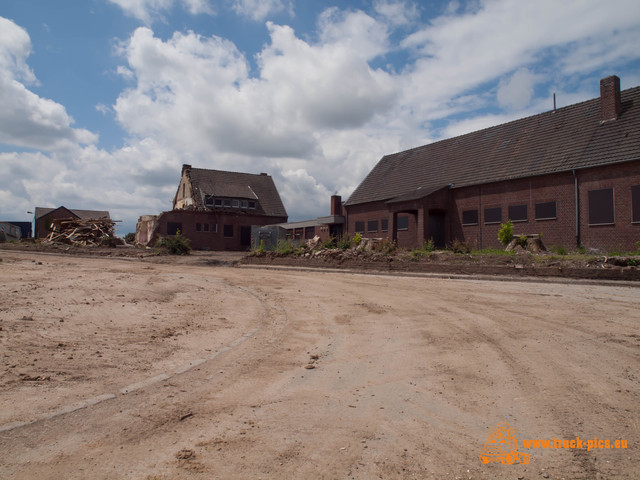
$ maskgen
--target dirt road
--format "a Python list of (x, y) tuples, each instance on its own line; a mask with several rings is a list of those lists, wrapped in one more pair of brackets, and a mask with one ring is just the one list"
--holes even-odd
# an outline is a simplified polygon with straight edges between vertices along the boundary
[[(499, 282), (201, 266), (182, 261), (160, 263), (137, 259), (82, 258), (0, 251), (0, 478), (23, 479), (285, 479), (292, 478), (561, 479), (640, 478), (640, 287), (585, 284)], [(517, 429), (518, 451), (531, 455), (529, 465), (481, 464), (479, 455), (493, 428), (505, 420)], [(525, 439), (577, 439), (626, 439), (627, 449), (523, 448)]]

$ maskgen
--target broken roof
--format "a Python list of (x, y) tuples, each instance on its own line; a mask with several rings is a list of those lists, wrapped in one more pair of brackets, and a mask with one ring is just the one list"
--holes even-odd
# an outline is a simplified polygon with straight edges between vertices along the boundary
[(35, 212), (35, 219), (38, 219), (46, 215), (55, 211), (63, 209), (71, 213), (80, 219), (86, 220), (91, 219), (101, 219), (105, 218), (109, 220), (110, 216), (108, 211), (83, 210), (75, 209), (69, 209), (63, 206), (55, 208), (36, 207)]
[(280, 196), (271, 176), (264, 174), (254, 174), (195, 168), (187, 168), (186, 173), (191, 182), (192, 195), (197, 208), (205, 208), (205, 196), (223, 197), (254, 200), (258, 201), (261, 212), (265, 215), (286, 217), (287, 213), (281, 200)]
[(356, 189), (344, 205), (351, 205), (377, 201), (423, 197), (427, 194), (445, 186), (454, 188), (625, 162), (640, 159), (640, 86), (620, 92), (621, 112), (616, 120), (601, 122), (601, 104), (598, 98), (540, 114), (405, 151), (384, 156)]

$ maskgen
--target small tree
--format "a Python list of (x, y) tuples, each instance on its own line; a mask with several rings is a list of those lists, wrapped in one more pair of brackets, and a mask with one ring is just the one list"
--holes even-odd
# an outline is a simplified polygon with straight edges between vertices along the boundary
[(134, 243), (135, 241), (135, 233), (131, 232), (129, 233), (127, 233), (124, 237), (125, 242), (130, 243)]
[(513, 237), (513, 225), (510, 219), (506, 223), (502, 224), (502, 223), (497, 235), (498, 238), (501, 243), (506, 246), (512, 241)]

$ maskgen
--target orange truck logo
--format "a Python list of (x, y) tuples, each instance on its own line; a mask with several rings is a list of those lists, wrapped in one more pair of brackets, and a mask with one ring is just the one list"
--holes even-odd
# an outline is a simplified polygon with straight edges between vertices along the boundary
[(491, 431), (488, 439), (482, 449), (479, 457), (481, 462), (485, 464), (492, 462), (498, 462), (510, 465), (516, 462), (523, 464), (529, 464), (530, 460), (530, 455), (518, 451), (517, 446), (516, 429), (511, 428), (509, 424), (505, 422), (498, 425), (495, 430)]

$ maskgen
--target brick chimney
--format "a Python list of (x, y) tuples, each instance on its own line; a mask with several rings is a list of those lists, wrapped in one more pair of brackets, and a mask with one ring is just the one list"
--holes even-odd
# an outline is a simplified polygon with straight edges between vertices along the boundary
[(600, 84), (601, 122), (617, 119), (621, 112), (620, 81), (619, 77), (614, 75), (601, 79)]
[(189, 170), (193, 167), (189, 164), (183, 164), (182, 168), (182, 172), (184, 175), (185, 170)]
[(331, 205), (330, 214), (333, 215), (343, 215), (342, 208), (341, 196), (337, 195), (332, 195), (331, 198)]

